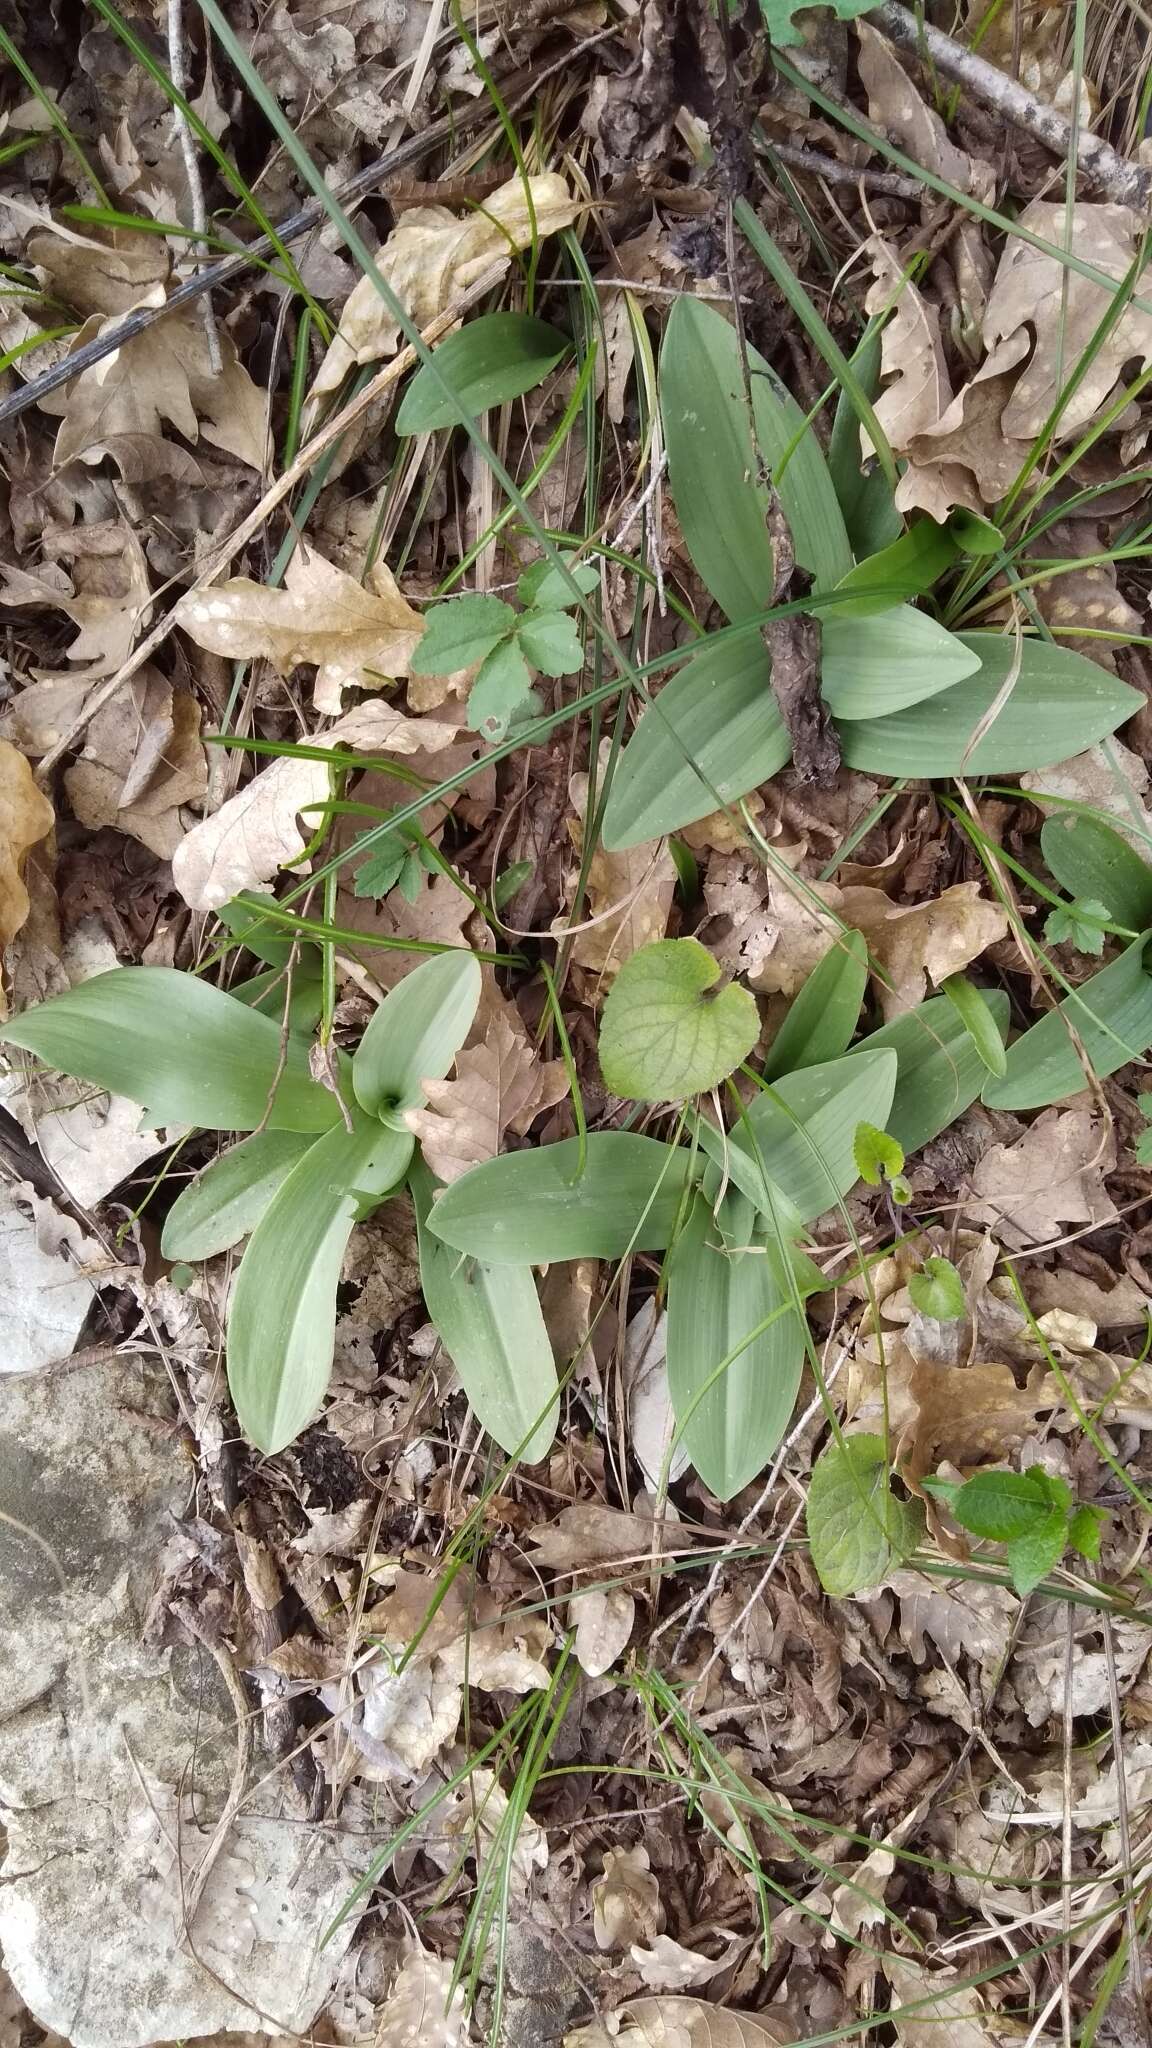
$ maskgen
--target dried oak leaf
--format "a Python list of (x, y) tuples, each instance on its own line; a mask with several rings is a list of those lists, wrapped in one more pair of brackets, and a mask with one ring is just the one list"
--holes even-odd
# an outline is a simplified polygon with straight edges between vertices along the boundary
[[(183, 898), (194, 910), (213, 911), (240, 891), (266, 889), (281, 865), (299, 858), (313, 832), (310, 824), (302, 830), (298, 818), (302, 807), (322, 803), (329, 791), (330, 765), (324, 760), (308, 760), (285, 756), (276, 760), (218, 811), (193, 829), (173, 856), (173, 878)], [(456, 741), (456, 728), (435, 721), (410, 719), (380, 701), (359, 706), (334, 725), (324, 737), (328, 744), (376, 754), (408, 755), (440, 752)]]
[[(460, 218), (441, 205), (408, 210), (375, 259), (380, 273), (417, 327), (425, 327), (449, 306), (452, 300), (496, 262), (509, 263), (514, 252), (570, 224), (580, 209), (560, 175), (549, 172), (528, 178), (514, 177), (487, 199), (484, 206)], [(392, 354), (400, 344), (400, 330), (368, 275), (356, 284), (344, 308), (339, 327), (312, 388), (310, 402), (339, 387), (350, 367)]]
[(377, 2019), (373, 2048), (463, 2048), (471, 2033), (463, 1987), (453, 1988), (453, 1967), (451, 1961), (441, 1961), (418, 1947), (403, 1963)]
[(577, 2029), (565, 2038), (565, 2048), (785, 2048), (796, 2039), (795, 2021), (733, 2011), (687, 1997), (666, 1996), (636, 1999), (619, 2010), (617, 2030), (610, 2034), (599, 2025)]
[(429, 1168), (444, 1182), (455, 1180), (477, 1164), (498, 1154), (505, 1129), (524, 1136), (537, 1114), (561, 1099), (569, 1086), (563, 1060), (540, 1063), (527, 1039), (514, 1031), (504, 1016), (491, 1017), (483, 1043), (465, 1048), (457, 1057), (455, 1078), (424, 1082), (429, 1107), (407, 1111), (406, 1121), (420, 1143)]
[(171, 258), (165, 238), (127, 230), (110, 230), (104, 238), (63, 235), (53, 230), (34, 230), (24, 248), (24, 260), (38, 269), (57, 300), (85, 319), (91, 316), (121, 316), (144, 301), (145, 295), (158, 285), (162, 289), (170, 274)]
[[(919, 1964), (894, 1955), (885, 1955), (883, 1967), (892, 1991), (892, 2022), (901, 2048), (936, 2048), (946, 2041), (949, 2048), (1000, 2048), (1004, 2038), (1000, 2026), (985, 2018), (979, 1992), (967, 1984), (962, 1972), (951, 1970), (929, 1971)], [(916, 2009), (904, 2016), (901, 2008), (908, 2006)], [(1041, 2039), (1036, 2048), (1045, 2048)]]
[(660, 1903), (658, 1878), (651, 1872), (649, 1852), (641, 1845), (615, 1850), (604, 1851), (604, 1873), (592, 1886), (594, 1936), (598, 1949), (605, 1952), (630, 1946), (634, 1942), (650, 1939), (662, 1931), (665, 1916)]
[(21, 752), (7, 741), (0, 740), (0, 951), (6, 946), (24, 924), (29, 912), (29, 896), (22, 876), (28, 851), (51, 831), (55, 821), (52, 805), (36, 785), (29, 762)]
[(176, 607), (176, 620), (203, 648), (229, 658), (266, 657), (285, 678), (301, 663), (315, 663), (314, 705), (325, 716), (340, 713), (344, 687), (379, 688), (382, 681), (404, 674), (423, 631), (423, 619), (405, 602), (386, 566), (376, 565), (370, 590), (303, 543), (291, 557), (284, 588), (271, 588), (240, 577), (183, 598)]
[(137, 839), (160, 859), (171, 859), (187, 834), (180, 808), (203, 797), (207, 786), (207, 767), (200, 735), (200, 709), (192, 693), (176, 688), (156, 669), (146, 664), (89, 724), (81, 758), (65, 771), (65, 786), (74, 816), (92, 831), (110, 826)]
[(74, 564), (71, 578), (56, 562), (48, 562), (37, 576), (5, 565), (0, 601), (4, 606), (54, 609), (63, 612), (80, 630), (65, 652), (67, 661), (86, 664), (83, 674), (49, 674), (20, 693), (11, 712), (17, 735), (33, 753), (46, 752), (77, 715), (90, 685), (121, 666), (147, 621), (151, 592), (148, 564), (138, 536), (124, 520), (98, 520), (67, 529), (45, 528), (42, 538), (43, 549)]
[(1017, 1249), (1059, 1237), (1063, 1225), (1100, 1224), (1114, 1219), (1119, 1214), (1102, 1181), (1116, 1165), (1115, 1136), (1091, 1109), (1046, 1110), (1015, 1143), (993, 1146), (976, 1165), (971, 1181), (978, 1200), (967, 1207), (969, 1220), (990, 1227), (1009, 1248)]
[(868, 96), (869, 119), (919, 164), (955, 186), (989, 203), (995, 191), (995, 174), (991, 165), (971, 158), (951, 143), (942, 117), (927, 106), (891, 45), (865, 21), (854, 23), (859, 43), (858, 69)]

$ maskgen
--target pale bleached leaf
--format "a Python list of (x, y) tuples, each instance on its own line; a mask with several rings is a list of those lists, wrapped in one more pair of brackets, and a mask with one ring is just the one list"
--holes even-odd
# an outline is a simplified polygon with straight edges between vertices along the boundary
[(635, 1600), (630, 1591), (624, 1586), (591, 1587), (573, 1596), (569, 1604), (569, 1621), (575, 1627), (574, 1650), (578, 1662), (587, 1676), (597, 1678), (612, 1668), (627, 1647), (635, 1620)]
[[(0, 741), (0, 949), (4, 948), (24, 923), (29, 911), (29, 896), (22, 877), (28, 850), (52, 830), (55, 820), (52, 805), (36, 785), (30, 764), (22, 753), (7, 741)], [(3, 1000), (0, 996), (0, 1015), (3, 1011)]]
[(425, 1088), (429, 1107), (408, 1111), (406, 1121), (420, 1143), (431, 1171), (443, 1182), (453, 1181), (483, 1160), (496, 1157), (507, 1128), (523, 1136), (541, 1110), (561, 1100), (568, 1087), (563, 1061), (540, 1062), (526, 1038), (513, 1030), (504, 1015), (491, 1016), (483, 1043), (465, 1049), (457, 1056), (455, 1079), (427, 1081)]
[(619, 2011), (617, 2030), (610, 2034), (597, 2024), (575, 2030), (565, 2037), (565, 2048), (788, 2048), (797, 2039), (794, 2024), (787, 2019), (732, 2011), (688, 1997), (666, 1996), (635, 1999)]
[(659, 1881), (651, 1869), (648, 1851), (641, 1845), (618, 1849), (608, 1848), (604, 1853), (602, 1875), (592, 1884), (593, 1926), (597, 1947), (603, 1952), (622, 1949), (650, 1939), (662, 1930), (665, 1916), (660, 1901)]
[(463, 1988), (452, 1989), (453, 1967), (451, 1960), (439, 1960), (418, 1947), (403, 1963), (379, 2015), (372, 2048), (462, 2048), (471, 2037)]

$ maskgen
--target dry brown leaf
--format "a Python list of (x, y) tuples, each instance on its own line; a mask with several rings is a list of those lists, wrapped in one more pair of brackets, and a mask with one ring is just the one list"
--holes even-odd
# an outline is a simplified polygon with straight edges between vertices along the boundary
[(531, 1532), (534, 1564), (561, 1571), (600, 1563), (639, 1560), (666, 1550), (673, 1523), (638, 1513), (634, 1514), (589, 1502), (575, 1504), (562, 1510), (551, 1524), (538, 1527)]
[(927, 106), (890, 43), (863, 19), (854, 23), (859, 43), (859, 72), (868, 95), (869, 119), (920, 165), (961, 189), (989, 203), (996, 189), (993, 165), (975, 160), (951, 144), (942, 118)]
[(610, 1669), (627, 1647), (635, 1621), (635, 1599), (626, 1587), (611, 1586), (607, 1588), (593, 1588), (573, 1595), (569, 1603), (569, 1622), (575, 1631), (573, 1648), (578, 1662), (587, 1676), (597, 1679)]
[[(940, 2048), (945, 2041), (948, 2048), (1002, 2048), (1003, 2035), (999, 2027), (986, 2020), (979, 1990), (964, 1987), (964, 1973), (952, 1970), (927, 1971), (920, 1964), (894, 1955), (886, 1955), (882, 1966), (892, 1989), (892, 2020), (901, 2048)], [(917, 2009), (903, 2017), (900, 2008), (911, 2005)], [(1045, 2041), (1037, 2039), (1036, 2048), (1045, 2048)]]
[(339, 715), (344, 688), (378, 689), (383, 681), (404, 674), (423, 631), (423, 621), (401, 596), (388, 570), (378, 564), (371, 591), (301, 542), (289, 564), (284, 588), (275, 589), (239, 577), (182, 599), (175, 609), (178, 623), (205, 649), (229, 658), (265, 657), (286, 678), (300, 662), (317, 666), (313, 697), (318, 712)]
[(25, 259), (39, 270), (59, 301), (84, 318), (94, 315), (121, 316), (142, 302), (152, 287), (165, 285), (171, 269), (169, 249), (163, 237), (124, 230), (110, 230), (103, 238), (77, 236), (68, 239), (49, 231), (34, 231), (25, 245)]
[(667, 1484), (674, 1484), (688, 1468), (689, 1456), (682, 1442), (672, 1448), (677, 1429), (669, 1392), (667, 1364), (667, 1313), (657, 1311), (656, 1296), (649, 1296), (631, 1320), (626, 1331), (621, 1364), (621, 1378), (628, 1405), (629, 1444), (647, 1484), (652, 1490), (661, 1486), (667, 1459)]
[(917, 1007), (931, 987), (939, 987), (948, 976), (965, 968), (1008, 931), (1008, 917), (1001, 907), (982, 895), (978, 881), (954, 884), (935, 899), (908, 906), (892, 904), (879, 890), (854, 886), (842, 891), (839, 911), (847, 923), (863, 933), (881, 973), (877, 978), (879, 996), (886, 1018)]
[[(664, 937), (675, 893), (676, 870), (665, 841), (652, 841), (611, 855), (598, 845), (589, 864), (582, 923), (571, 945), (574, 962), (607, 981), (638, 948)], [(580, 847), (589, 794), (589, 776), (578, 772), (570, 779), (570, 797), (578, 818), (568, 822), (574, 846)], [(559, 936), (566, 928), (565, 917), (554, 919), (553, 929)]]
[(1018, 1388), (1009, 1365), (977, 1361), (948, 1366), (917, 1355), (905, 1337), (887, 1332), (882, 1345), (875, 1336), (859, 1340), (849, 1367), (848, 1410), (854, 1430), (887, 1430), (902, 1466), (916, 1478), (934, 1470), (942, 1458), (961, 1469), (1004, 1460), (1017, 1450), (1034, 1428), (1038, 1411), (1050, 1409), (1059, 1397), (1045, 1374), (1034, 1387)]
[(1014, 1144), (993, 1146), (976, 1165), (971, 1181), (978, 1200), (967, 1207), (969, 1220), (989, 1227), (1013, 1250), (1059, 1237), (1063, 1225), (1098, 1224), (1114, 1219), (1118, 1212), (1103, 1184), (1103, 1177), (1116, 1165), (1115, 1136), (1091, 1109), (1047, 1109)]
[(939, 420), (911, 436), (906, 450), (911, 468), (918, 472), (914, 487), (901, 478), (905, 499), (910, 500), (942, 521), (955, 504), (973, 508), (981, 502), (991, 506), (1006, 494), (1018, 475), (1031, 443), (1008, 435), (1004, 426), (1004, 410), (1016, 386), (1016, 367), (1027, 350), (1027, 336), (1021, 335), (1012, 338), (994, 352), (965, 387), (947, 404)]
[(468, 2013), (462, 1987), (453, 1988), (453, 1962), (439, 1960), (418, 1947), (403, 1963), (379, 2016), (372, 2048), (462, 2048), (469, 2035)]
[(106, 520), (67, 529), (45, 528), (41, 544), (47, 550), (74, 563), (72, 578), (52, 562), (36, 577), (11, 567), (4, 568), (5, 586), (0, 593), (0, 605), (59, 609), (81, 630), (67, 650), (67, 660), (87, 664), (82, 675), (49, 676), (20, 693), (12, 712), (22, 739), (26, 724), (30, 751), (45, 752), (72, 720), (90, 685), (120, 667), (147, 621), (151, 595), (148, 566), (140, 540), (125, 520)]
[[(409, 209), (387, 239), (375, 260), (380, 273), (417, 327), (424, 328), (494, 263), (511, 261), (512, 253), (572, 223), (580, 208), (561, 176), (549, 171), (529, 178), (530, 212), (523, 178), (514, 177), (486, 200), (483, 208), (459, 217), (440, 205)], [(310, 395), (310, 402), (340, 386), (349, 368), (392, 354), (400, 344), (400, 330), (369, 276), (364, 276), (353, 289)]]
[(563, 1098), (569, 1086), (563, 1060), (540, 1063), (526, 1037), (514, 1031), (504, 1015), (491, 1017), (483, 1043), (466, 1048), (457, 1056), (455, 1079), (424, 1082), (429, 1107), (408, 1111), (406, 1121), (420, 1143), (430, 1169), (444, 1182), (455, 1180), (481, 1161), (497, 1156), (506, 1129), (524, 1136), (537, 1115)]
[(726, 1942), (726, 1953), (716, 1960), (686, 1947), (665, 1934), (655, 1935), (647, 1948), (633, 1944), (630, 1954), (647, 1989), (656, 1993), (680, 1991), (707, 1982), (728, 1966), (734, 1951), (742, 1945), (739, 1937), (726, 1930), (716, 1929)]
[(36, 785), (29, 762), (21, 752), (7, 741), (0, 740), (0, 952), (24, 924), (29, 912), (29, 898), (22, 874), (29, 849), (51, 832), (55, 821), (52, 805)]
[(658, 1880), (652, 1872), (648, 1852), (642, 1845), (605, 1851), (603, 1875), (592, 1884), (593, 1924), (597, 1947), (603, 1952), (624, 1948), (641, 1940), (647, 1940), (662, 1930), (665, 1916), (660, 1903)]
[[(276, 760), (216, 813), (202, 821), (188, 835), (173, 858), (173, 881), (193, 910), (213, 911), (243, 889), (265, 889), (283, 864), (298, 858), (314, 832), (312, 823), (301, 829), (298, 816), (303, 807), (323, 802), (329, 791), (330, 767), (325, 761), (285, 757)], [(324, 735), (326, 741), (370, 753), (405, 755), (439, 752), (457, 740), (456, 728), (433, 721), (411, 719), (378, 701), (352, 710)], [(436, 877), (459, 897), (448, 877)]]
[(1139, 828), (1152, 835), (1152, 815), (1146, 801), (1150, 780), (1149, 771), (1141, 757), (1115, 738), (1044, 770), (1029, 770), (1019, 778), (1043, 812), (1069, 820), (1069, 813), (1058, 804), (1050, 805), (1043, 801), (1044, 793), (1109, 814), (1117, 831), (1145, 858), (1148, 840), (1139, 837)]
[(175, 688), (159, 671), (146, 664), (88, 725), (82, 757), (65, 772), (65, 785), (74, 816), (93, 831), (109, 826), (135, 837), (161, 859), (171, 859), (187, 833), (180, 807), (200, 800), (207, 788), (207, 767), (200, 735), (200, 710), (192, 694)]
[[(165, 421), (191, 442), (203, 439), (257, 470), (264, 468), (266, 447), (265, 398), (239, 362), (235, 344), (225, 329), (220, 332), (222, 369), (213, 373), (203, 321), (193, 306), (158, 321), (118, 349), (80, 373), (64, 392), (47, 394), (39, 401), (42, 410), (62, 419), (53, 456), (58, 467), (77, 458), (96, 463), (106, 451), (116, 459), (120, 437), (131, 436), (130, 456), (137, 476), (170, 474), (170, 461), (161, 444)], [(70, 354), (97, 338), (112, 322), (95, 313), (71, 340)], [(164, 295), (159, 285), (141, 303), (158, 304)], [(152, 462), (148, 461), (148, 443), (153, 444)]]
[[(1142, 615), (1119, 593), (1116, 562), (1089, 560), (1084, 567), (1074, 566), (1081, 557), (1095, 558), (1107, 551), (1097, 524), (1091, 519), (1060, 520), (1049, 529), (1044, 546), (1050, 556), (1072, 564), (1066, 572), (1036, 585), (1036, 602), (1043, 619), (1060, 634), (1060, 643), (1115, 671), (1113, 648), (1093, 635), (1105, 630), (1121, 642), (1142, 634)], [(1081, 626), (1091, 631), (1083, 640), (1074, 637), (1073, 628)], [(1114, 743), (1122, 754), (1126, 751), (1118, 741)], [(1092, 750), (1104, 757), (1104, 748)]]
[(686, 1997), (667, 1996), (636, 1999), (620, 2010), (618, 2030), (610, 2034), (598, 2025), (579, 2029), (565, 2036), (564, 2048), (785, 2048), (796, 2039), (794, 2023), (785, 2018), (774, 2021), (768, 2017), (732, 2011)]

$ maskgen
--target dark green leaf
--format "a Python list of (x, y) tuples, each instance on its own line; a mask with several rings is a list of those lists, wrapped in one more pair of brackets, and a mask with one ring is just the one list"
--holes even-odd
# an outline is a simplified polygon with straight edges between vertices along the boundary
[(433, 1206), (429, 1227), (448, 1244), (491, 1263), (535, 1265), (585, 1257), (618, 1259), (630, 1250), (663, 1250), (671, 1240), (690, 1167), (697, 1166), (688, 1150), (629, 1133), (605, 1132), (588, 1137), (584, 1173), (579, 1175), (579, 1145), (576, 1139), (503, 1156), (476, 1167), (446, 1189)]
[(555, 677), (578, 673), (583, 666), (584, 656), (577, 624), (569, 614), (561, 610), (537, 608), (523, 613), (519, 620), (516, 637), (519, 647), (529, 663), (548, 676)]
[(1056, 1010), (1045, 1015), (1009, 1048), (1005, 1076), (987, 1080), (982, 1097), (990, 1107), (1016, 1110), (1042, 1107), (1078, 1093), (1086, 1084), (1084, 1068), (1066, 1024), (1073, 1024), (1094, 1072), (1104, 1077), (1152, 1047), (1152, 979), (1144, 968), (1144, 954), (1150, 935), (1144, 934), (1119, 957), (1066, 996)]
[(611, 988), (603, 1010), (599, 1040), (600, 1065), (607, 1088), (625, 1099), (648, 1101), (679, 1100), (714, 1087), (735, 1069), (752, 1049), (759, 1034), (759, 1017), (754, 996), (733, 982), (716, 991), (721, 969), (706, 948), (693, 938), (658, 941), (640, 948), (624, 962)]
[(311, 1079), (302, 1041), (291, 1037), (278, 1082), (281, 1053), (279, 1024), (193, 975), (159, 967), (112, 969), (6, 1023), (0, 1040), (32, 1052), (57, 1069), (142, 1104), (156, 1124), (187, 1123), (230, 1131), (253, 1130), (263, 1122), (274, 1089), (269, 1128), (321, 1132), (340, 1116), (334, 1097)]
[(985, 992), (958, 973), (946, 978), (941, 984), (941, 991), (952, 1004), (968, 1032), (981, 1063), (991, 1075), (1000, 1076), (1006, 1071), (1007, 1056), (1002, 1036), (996, 1020), (985, 999)]
[(1076, 816), (1063, 811), (1045, 820), (1041, 830), (1041, 848), (1049, 870), (1060, 886), (1073, 898), (1097, 899), (1108, 906), (1110, 921), (1135, 932), (1152, 926), (1152, 868), (1115, 829), (1092, 817)]
[(1019, 671), (1010, 695), (987, 733), (972, 747), (972, 739), (1014, 667), (1018, 652), (1012, 637), (986, 632), (956, 636), (981, 660), (980, 670), (942, 693), (885, 717), (846, 721), (840, 733), (844, 765), (893, 777), (943, 777), (1017, 772), (1046, 766), (1082, 751), (1114, 731), (1142, 706), (1144, 698), (1088, 659), (1046, 641), (1025, 640), (1019, 650)]
[(881, 612), (930, 590), (941, 575), (959, 558), (960, 546), (952, 530), (929, 519), (922, 519), (889, 545), (856, 564), (837, 586), (837, 614), (859, 616)]
[[(453, 388), (457, 401), (473, 416), (525, 393), (541, 382), (572, 345), (564, 335), (542, 321), (520, 313), (498, 312), (480, 316), (440, 343), (433, 353), (437, 371)], [(433, 372), (424, 365), (414, 375), (396, 416), (396, 433), (407, 436), (459, 425), (457, 407), (443, 393)]]
[[(978, 1055), (972, 1036), (952, 1004), (945, 997), (938, 997), (895, 1019), (859, 1042), (853, 1053), (890, 1048), (898, 1057), (896, 1085), (885, 1127), (899, 1142), (908, 1158), (954, 1122), (977, 1097), (988, 1078), (988, 1071)], [(1002, 991), (979, 991), (1001, 1035), (1008, 1029), (1009, 1000)]]
[(512, 607), (499, 598), (481, 594), (470, 594), (433, 605), (425, 615), (425, 631), (410, 663), (414, 674), (451, 674), (481, 660), (513, 631), (518, 617)]
[(1072, 1515), (1067, 1527), (1067, 1542), (1069, 1547), (1090, 1561), (1099, 1561), (1101, 1553), (1101, 1534), (1106, 1511), (1090, 1505), (1082, 1505), (1077, 1508)]
[(1007, 1547), (1007, 1562), (1014, 1587), (1020, 1597), (1025, 1598), (1058, 1564), (1065, 1550), (1068, 1534), (1067, 1518), (1061, 1511), (1052, 1511), (1048, 1518), (1027, 1533), (1010, 1542)]
[(920, 1505), (901, 1501), (891, 1491), (883, 1440), (873, 1434), (855, 1434), (830, 1444), (819, 1457), (812, 1472), (807, 1501), (807, 1526), (812, 1559), (825, 1591), (833, 1597), (845, 1597), (875, 1586), (916, 1547), (922, 1525)]
[(204, 1260), (232, 1247), (254, 1230), (280, 1186), (306, 1152), (319, 1141), (311, 1134), (267, 1129), (232, 1147), (202, 1170), (178, 1197), (164, 1222), (160, 1250), (169, 1259)]
[(847, 1050), (857, 1023), (867, 984), (868, 966), (867, 944), (861, 932), (843, 932), (804, 982), (772, 1042), (762, 1068), (762, 1078), (771, 1082), (790, 1072), (835, 1060)]
[(1035, 1465), (1022, 1473), (995, 1469), (981, 1470), (961, 1486), (951, 1506), (960, 1525), (978, 1537), (1009, 1542), (1029, 1533), (1047, 1521), (1055, 1509), (1066, 1517), (1072, 1498), (1066, 1484)]
[(531, 699), (532, 676), (515, 639), (502, 641), (484, 659), (468, 697), (468, 722), (471, 729), (480, 733), (494, 744), (504, 737), (513, 719)]
[(401, 833), (390, 833), (375, 846), (356, 871), (353, 894), (359, 899), (377, 899), (385, 897), (398, 881), (411, 852), (410, 844)]
[(941, 1322), (961, 1320), (965, 1315), (967, 1306), (963, 1283), (957, 1268), (944, 1256), (930, 1256), (925, 1258), (921, 1271), (910, 1273), (907, 1291), (919, 1312)]

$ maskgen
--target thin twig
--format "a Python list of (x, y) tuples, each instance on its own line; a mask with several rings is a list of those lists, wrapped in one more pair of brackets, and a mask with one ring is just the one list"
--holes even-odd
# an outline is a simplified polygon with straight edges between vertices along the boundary
[(874, 170), (851, 165), (820, 152), (768, 138), (767, 152), (800, 171), (829, 181), (859, 187), (862, 183), (866, 189), (890, 196), (919, 201), (924, 195), (924, 188), (918, 181), (898, 173)]
[[(202, 268), (205, 251), (204, 235), (207, 217), (201, 169), (191, 125), (181, 104), (174, 108), (174, 120), (183, 158), (188, 189), (190, 225), (198, 237), (192, 245), (198, 270)], [(173, 87), (182, 100), (187, 100), (188, 79), (185, 61), (182, 0), (167, 0), (167, 29), (169, 73)], [(201, 313), (210, 370), (217, 377), (222, 369), (220, 342), (209, 290), (205, 290), (201, 303)]]
[(1082, 130), (1074, 135), (1072, 124), (1064, 116), (1000, 70), (894, 0), (887, 0), (868, 19), (894, 44), (917, 55), (1002, 118), (1032, 135), (1061, 159), (1074, 155), (1081, 169), (1107, 198), (1146, 214), (1152, 204), (1152, 172), (1120, 156), (1106, 141)]

